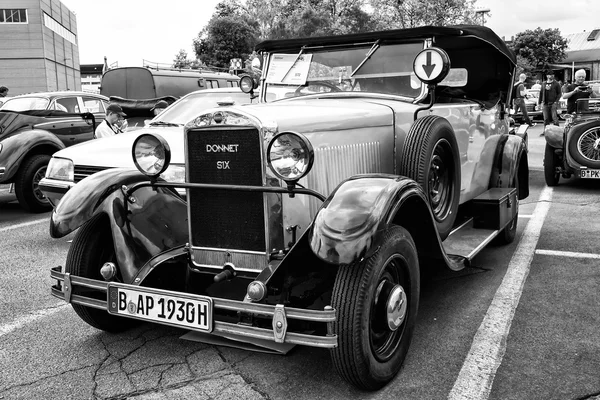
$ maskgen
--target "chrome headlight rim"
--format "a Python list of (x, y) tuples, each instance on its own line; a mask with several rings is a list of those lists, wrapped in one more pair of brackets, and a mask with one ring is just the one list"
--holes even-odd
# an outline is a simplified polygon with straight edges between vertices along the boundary
[[(64, 157), (60, 157), (52, 156), (48, 164), (46, 169), (45, 178), (53, 180), (62, 181), (74, 182), (74, 163), (71, 159)], [(58, 174), (56, 173), (63, 169), (66, 170), (66, 174)]]
[(245, 75), (240, 78), (239, 85), (240, 89), (245, 93), (250, 93), (255, 89), (259, 86), (258, 85), (256, 81), (252, 76), (248, 75)]
[[(267, 164), (276, 177), (290, 184), (294, 184), (308, 174), (312, 168), (314, 161), (314, 150), (312, 145), (308, 139), (303, 135), (299, 133), (290, 131), (286, 131), (276, 134), (271, 140), (267, 148)], [(297, 137), (303, 148), (303, 152), (307, 155), (306, 169), (298, 176), (291, 178), (280, 173), (274, 165), (271, 159), (271, 150), (274, 143), (285, 135), (291, 135)]]
[[(170, 164), (171, 156), (170, 146), (166, 140), (161, 136), (157, 134), (151, 134), (147, 133), (139, 136), (134, 140), (132, 147), (132, 159), (137, 169), (142, 173), (152, 178), (158, 178), (162, 173), (166, 171)], [(162, 154), (164, 158), (158, 160), (162, 160), (162, 165), (152, 172), (141, 166), (136, 155), (138, 146), (144, 139), (150, 141), (154, 140), (158, 142), (154, 149), (162, 148)], [(156, 165), (156, 161), (155, 163), (152, 165)]]

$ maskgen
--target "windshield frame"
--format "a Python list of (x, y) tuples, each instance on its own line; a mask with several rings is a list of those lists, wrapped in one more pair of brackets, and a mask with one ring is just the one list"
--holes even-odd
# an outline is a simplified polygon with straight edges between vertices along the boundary
[[(360, 90), (355, 90), (356, 86), (354, 74), (361, 78), (361, 69), (373, 59), (378, 60), (377, 56), (382, 54), (382, 49), (390, 49), (396, 46), (417, 45), (419, 50), (414, 52), (414, 56), (420, 51), (430, 46), (426, 39), (412, 39), (383, 42), (376, 40), (345, 44), (341, 44), (282, 49), (261, 52), (262, 62), (264, 66), (260, 80), (261, 101), (265, 102), (264, 96), (270, 93), (277, 87), (289, 87), (289, 91), (283, 96), (276, 94), (278, 98), (284, 97), (288, 99), (317, 95), (318, 97), (327, 96), (335, 97), (378, 96), (416, 103), (427, 95), (427, 87), (415, 75), (412, 66), (415, 57), (411, 57), (405, 62), (410, 64), (410, 68), (405, 71), (389, 74), (371, 74), (371, 77), (382, 79), (386, 77), (397, 77), (408, 76), (415, 82), (411, 82), (411, 88), (414, 92), (410, 94), (406, 93), (392, 93), (388, 91)], [(353, 85), (351, 90), (334, 91), (290, 96), (291, 92), (296, 94), (296, 90), (309, 85), (297, 85), (277, 84), (266, 81), (275, 54), (295, 55), (299, 54), (308, 55), (331, 52), (355, 51), (359, 49), (364, 50), (359, 62), (344, 81), (349, 81), (350, 85)], [(307, 82), (311, 79), (307, 77)]]

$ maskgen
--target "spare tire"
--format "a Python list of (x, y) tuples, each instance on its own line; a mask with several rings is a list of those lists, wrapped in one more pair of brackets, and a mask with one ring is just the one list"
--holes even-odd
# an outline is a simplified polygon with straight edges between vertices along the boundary
[(450, 233), (456, 218), (460, 196), (460, 160), (457, 142), (454, 131), (447, 120), (439, 116), (429, 115), (416, 120), (408, 132), (404, 143), (399, 170), (399, 174), (412, 178), (422, 186), (428, 199), (440, 237), (443, 241)]
[(596, 120), (593, 123), (580, 126), (575, 126), (568, 140), (568, 146), (569, 152), (572, 158), (581, 165), (598, 169), (600, 168), (600, 125)]

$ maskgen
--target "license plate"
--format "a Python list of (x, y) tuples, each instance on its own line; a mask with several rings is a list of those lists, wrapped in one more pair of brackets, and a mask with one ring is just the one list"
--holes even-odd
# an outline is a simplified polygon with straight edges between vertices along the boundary
[(600, 179), (600, 170), (581, 170), (581, 178), (588, 179)]
[(212, 318), (213, 310), (212, 298), (156, 289), (137, 287), (133, 289), (129, 286), (112, 283), (108, 285), (108, 313), (175, 326), (187, 328), (198, 331), (211, 332), (213, 328)]

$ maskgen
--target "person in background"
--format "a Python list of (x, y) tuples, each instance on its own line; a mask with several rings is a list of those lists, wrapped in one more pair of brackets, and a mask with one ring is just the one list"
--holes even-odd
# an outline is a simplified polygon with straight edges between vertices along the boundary
[(118, 125), (118, 122), (126, 117), (126, 115), (123, 111), (120, 105), (116, 104), (109, 104), (106, 110), (106, 117), (97, 127), (94, 134), (95, 139), (107, 137), (117, 134), (122, 132)]
[(0, 86), (0, 97), (6, 97), (8, 94), (9, 89), (5, 86)]
[(532, 85), (531, 89), (534, 90), (541, 90), (541, 84), (540, 80), (536, 80), (535, 84), (533, 85)]
[(169, 106), (167, 102), (164, 100), (159, 100), (150, 111), (152, 111), (154, 115), (155, 116), (159, 115), (161, 112)]
[(558, 103), (561, 97), (561, 88), (557, 81), (554, 78), (554, 72), (549, 70), (546, 74), (547, 79), (542, 86), (539, 97), (538, 104), (542, 108), (544, 119), (544, 128), (548, 125), (552, 123), (557, 126), (559, 125), (557, 110)]
[(567, 113), (572, 113), (576, 111), (577, 105), (577, 100), (582, 98), (586, 98), (595, 97), (594, 93), (590, 87), (584, 83), (586, 77), (586, 73), (584, 69), (581, 69), (575, 72), (575, 82), (567, 86), (563, 94), (562, 98), (567, 100)]
[(533, 125), (528, 115), (525, 102), (525, 96), (526, 92), (524, 84), (527, 76), (523, 73), (519, 75), (519, 80), (514, 84), (515, 88), (514, 109), (515, 114), (519, 112), (519, 108), (523, 115), (524, 122), (530, 126), (534, 126)]

